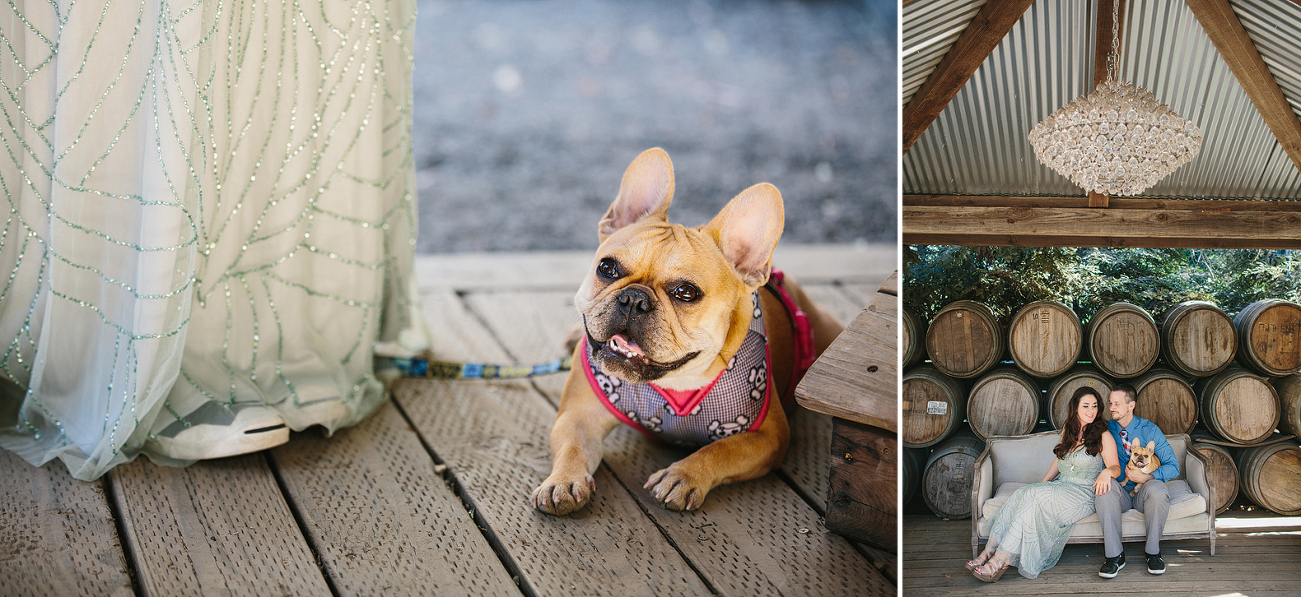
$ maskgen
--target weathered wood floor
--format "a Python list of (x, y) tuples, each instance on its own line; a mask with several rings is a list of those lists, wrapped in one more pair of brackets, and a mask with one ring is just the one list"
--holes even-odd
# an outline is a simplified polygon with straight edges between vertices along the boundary
[(1126, 566), (1115, 579), (1105, 580), (1096, 575), (1104, 560), (1101, 544), (1068, 544), (1059, 563), (1031, 581), (1010, 570), (995, 584), (982, 583), (963, 567), (971, 557), (971, 520), (944, 521), (930, 514), (903, 516), (903, 569), (902, 594), (908, 597), (957, 597), (987, 595), (1061, 595), (1104, 594), (1132, 596), (1157, 595), (1244, 597), (1301, 595), (1301, 518), (1273, 518), (1269, 512), (1248, 515), (1229, 511), (1217, 523), (1216, 555), (1210, 556), (1208, 539), (1162, 542), (1162, 551), (1168, 570), (1158, 577), (1147, 573), (1140, 543), (1125, 543)]
[[(404, 380), (395, 386), (394, 398), (369, 419), (328, 439), (310, 429), (275, 450), (175, 469), (156, 466), (143, 458), (118, 468), (97, 483), (75, 482), (58, 462), (36, 469), (0, 449), (0, 595), (618, 595), (895, 595), (897, 558), (829, 534), (820, 524), (828, 482), (829, 418), (803, 410), (794, 417), (795, 437), (782, 472), (713, 491), (700, 511), (684, 514), (662, 510), (649, 501), (642, 485), (647, 476), (682, 456), (621, 427), (606, 442), (606, 459), (596, 476), (597, 492), (591, 506), (568, 517), (554, 518), (533, 511), (527, 496), (549, 471), (547, 441), (564, 375), (523, 381)], [(590, 258), (575, 253), (422, 258), (418, 265), (427, 314), (440, 358), (498, 362), (538, 362), (558, 357), (561, 338), (577, 317), (570, 302)], [(846, 322), (862, 308), (895, 266), (894, 247), (840, 248), (779, 249), (778, 263)]]

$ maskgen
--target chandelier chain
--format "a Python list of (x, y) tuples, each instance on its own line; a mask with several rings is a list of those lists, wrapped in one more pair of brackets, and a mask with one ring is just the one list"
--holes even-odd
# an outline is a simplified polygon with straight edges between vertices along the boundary
[(1108, 79), (1114, 81), (1120, 81), (1119, 48), (1119, 7), (1122, 0), (1110, 0), (1112, 5), (1112, 38), (1111, 49), (1108, 58)]

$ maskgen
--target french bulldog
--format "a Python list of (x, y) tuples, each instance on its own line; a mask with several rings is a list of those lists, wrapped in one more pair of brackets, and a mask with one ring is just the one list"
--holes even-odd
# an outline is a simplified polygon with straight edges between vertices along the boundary
[[(1155, 448), (1155, 442), (1150, 440), (1146, 446), (1141, 445), (1138, 438), (1134, 438), (1131, 445), (1130, 454), (1130, 465), (1146, 474), (1150, 474), (1161, 466), (1161, 462), (1154, 452)], [(1134, 488), (1129, 494), (1133, 497), (1144, 482), (1137, 482)]]
[(835, 318), (811, 302), (795, 282), (785, 279), (783, 290), (764, 288), (770, 277), (772, 255), (784, 227), (781, 193), (771, 184), (757, 184), (736, 195), (708, 224), (692, 229), (666, 220), (675, 188), (672, 164), (666, 152), (657, 148), (642, 152), (625, 171), (618, 194), (597, 226), (600, 243), (589, 272), (574, 298), (582, 325), (550, 439), (551, 473), (530, 496), (536, 510), (560, 516), (585, 507), (596, 489), (593, 475), (602, 459), (604, 438), (622, 422), (668, 442), (703, 447), (650, 476), (644, 487), (664, 509), (696, 510), (717, 485), (761, 477), (781, 464), (790, 438), (783, 404), (796, 380), (797, 348), (806, 347), (804, 367), (843, 330)]

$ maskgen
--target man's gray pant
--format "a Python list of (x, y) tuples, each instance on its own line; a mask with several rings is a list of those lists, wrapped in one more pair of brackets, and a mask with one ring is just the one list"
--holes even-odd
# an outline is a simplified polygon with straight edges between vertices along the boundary
[(1159, 543), (1168, 515), (1170, 502), (1168, 490), (1164, 482), (1153, 479), (1141, 485), (1135, 496), (1131, 497), (1118, 481), (1113, 478), (1111, 488), (1106, 494), (1095, 498), (1095, 503), (1104, 536), (1104, 555), (1109, 558), (1121, 555), (1123, 551), (1121, 514), (1133, 508), (1144, 514), (1147, 537), (1144, 550), (1146, 554), (1156, 554), (1160, 552)]

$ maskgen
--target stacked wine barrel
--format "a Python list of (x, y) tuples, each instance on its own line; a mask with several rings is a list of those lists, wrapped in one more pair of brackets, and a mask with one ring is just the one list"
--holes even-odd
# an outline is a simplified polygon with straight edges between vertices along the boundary
[(1210, 302), (1188, 301), (1171, 308), (1158, 320), (1137, 304), (1118, 302), (1097, 310), (1085, 325), (1069, 306), (1055, 301), (1029, 302), (1009, 317), (1002, 317), (984, 303), (963, 300), (944, 306), (929, 322), (905, 311), (901, 352), (905, 369), (902, 387), (901, 440), (905, 447), (917, 450), (925, 464), (915, 474), (919, 492), (931, 510), (943, 518), (958, 519), (970, 516), (971, 471), (986, 439), (996, 435), (1020, 435), (1064, 425), (1071, 396), (1079, 387), (1094, 387), (1103, 398), (1100, 416), (1111, 418), (1105, 402), (1112, 387), (1127, 382), (1139, 393), (1135, 415), (1153, 421), (1165, 434), (1192, 434), (1195, 449), (1208, 458), (1220, 513), (1227, 509), (1241, 494), (1262, 507), (1284, 515), (1301, 515), (1301, 380), (1301, 305), (1273, 298), (1252, 303), (1232, 318)]

